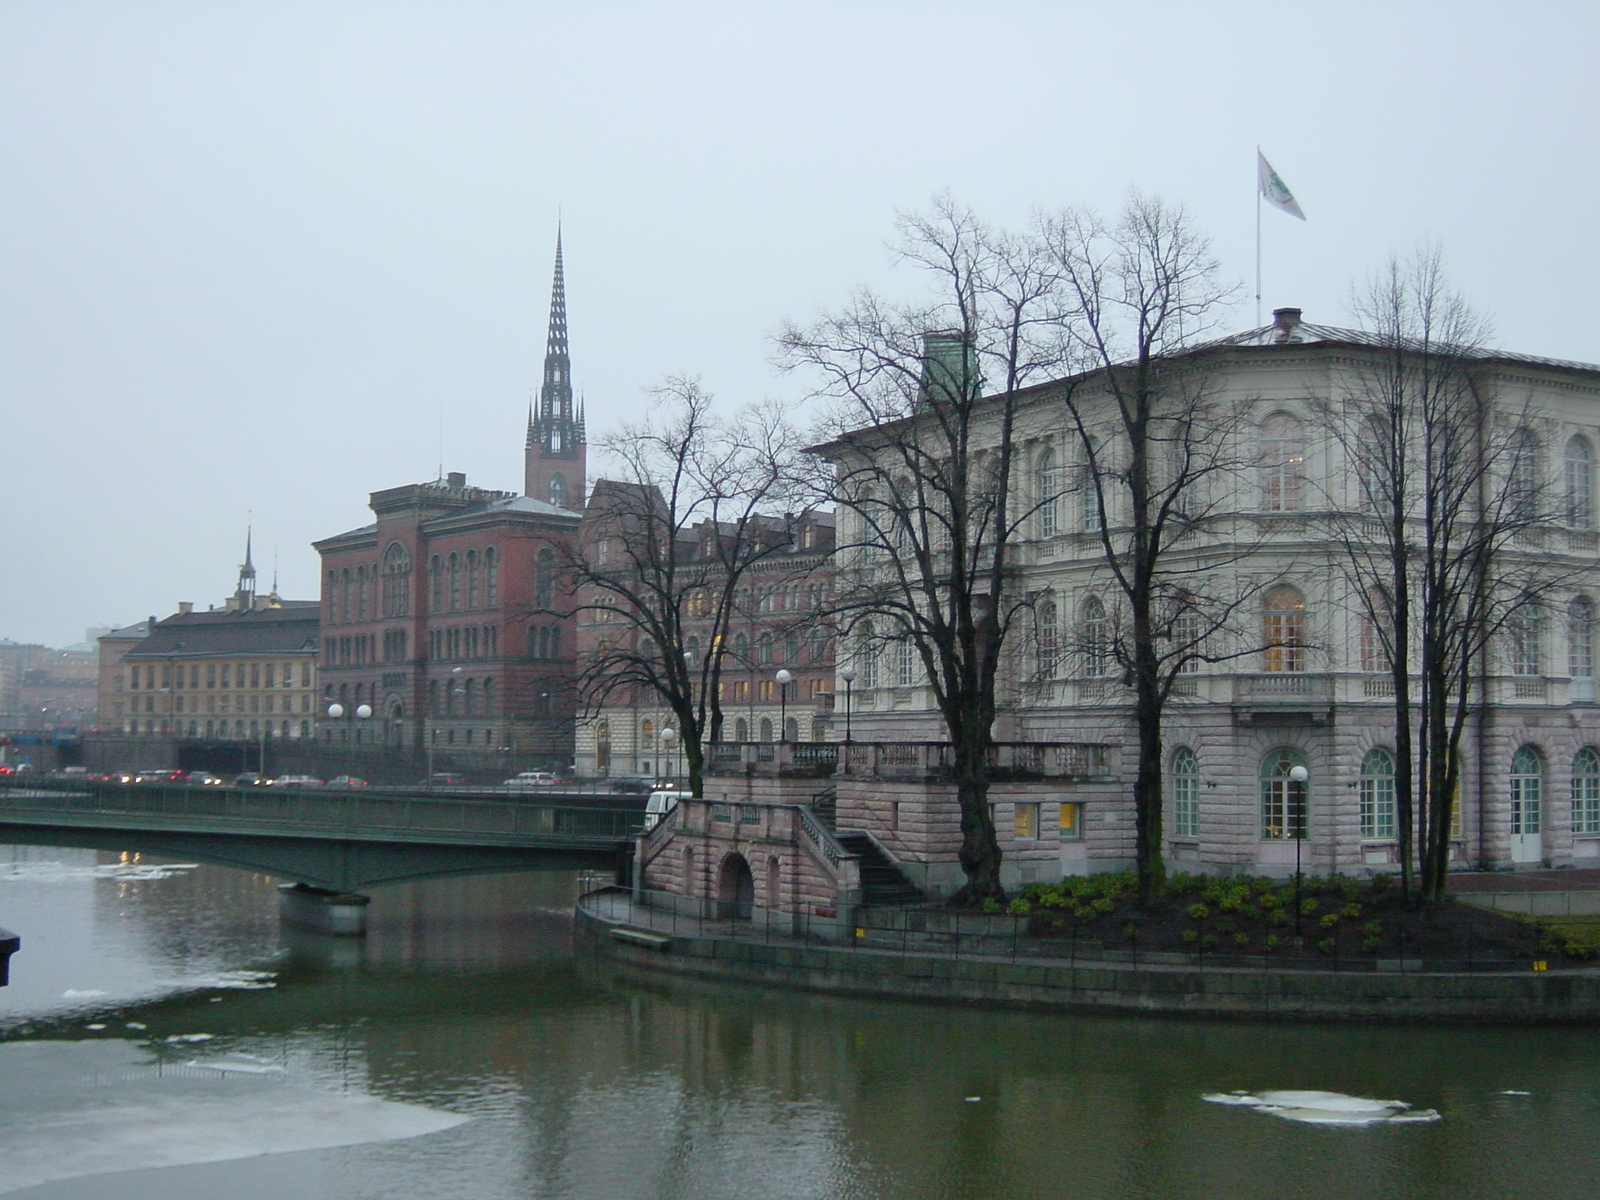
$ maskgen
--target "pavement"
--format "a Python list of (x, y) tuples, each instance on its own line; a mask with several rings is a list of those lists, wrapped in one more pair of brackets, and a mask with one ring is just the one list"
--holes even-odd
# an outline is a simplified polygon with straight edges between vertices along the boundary
[(1447, 881), (1447, 890), (1453, 894), (1528, 892), (1600, 892), (1600, 869), (1564, 869), (1560, 870), (1528, 871), (1463, 872), (1451, 874)]

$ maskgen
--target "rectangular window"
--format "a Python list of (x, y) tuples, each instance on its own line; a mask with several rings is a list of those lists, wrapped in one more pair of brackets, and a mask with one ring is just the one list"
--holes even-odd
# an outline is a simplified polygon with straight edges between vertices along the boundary
[(206, 687), (215, 689), (217, 681), (217, 671), (216, 664), (208, 664), (206, 675)]
[(1037, 839), (1039, 831), (1039, 805), (1035, 803), (1027, 803), (1019, 802), (1014, 805), (1013, 822), (1013, 830), (1016, 838), (1032, 840)]
[(1192, 774), (1173, 774), (1174, 805), (1173, 810), (1173, 836), (1179, 838), (1199, 838), (1199, 800), (1198, 795), (1199, 777)]
[(1396, 812), (1393, 774), (1363, 776), (1360, 781), (1360, 836), (1364, 839), (1392, 839), (1395, 835), (1395, 818)]
[(1059, 833), (1061, 838), (1066, 839), (1082, 838), (1083, 820), (1082, 803), (1071, 803), (1061, 803), (1059, 811)]
[(264, 686), (271, 688), (277, 685), (275, 681), (276, 675), (275, 664), (269, 663), (265, 666), (264, 675)]
[(221, 687), (226, 688), (230, 687), (230, 666), (224, 663), (221, 668)]

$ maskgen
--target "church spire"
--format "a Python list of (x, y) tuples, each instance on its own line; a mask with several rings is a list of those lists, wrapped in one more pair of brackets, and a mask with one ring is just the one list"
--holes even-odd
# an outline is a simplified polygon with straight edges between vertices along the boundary
[(252, 559), (252, 549), (253, 529), (247, 525), (247, 538), (245, 559), (241, 567), (235, 597), (238, 609), (249, 612), (253, 609), (256, 590), (256, 573)]
[(568, 341), (562, 233), (558, 227), (543, 379), (536, 407), (530, 410), (526, 444), (526, 495), (564, 507), (574, 507), (582, 503), (586, 452), (586, 437), (582, 415), (575, 414)]

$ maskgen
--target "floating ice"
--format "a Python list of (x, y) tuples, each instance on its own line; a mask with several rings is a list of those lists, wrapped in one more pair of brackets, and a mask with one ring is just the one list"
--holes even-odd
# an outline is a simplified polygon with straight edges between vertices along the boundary
[(130, 1021), (125, 1023), (125, 1028), (136, 1030), (144, 1030), (148, 1028), (146, 1024), (139, 1022)]
[(92, 1023), (85, 1026), (86, 1030), (97, 1031), (104, 1030), (107, 1026), (103, 1023)]
[(1254, 1093), (1241, 1092), (1205, 1094), (1201, 1099), (1212, 1103), (1253, 1108), (1257, 1112), (1310, 1124), (1353, 1126), (1402, 1123), (1427, 1123), (1441, 1120), (1441, 1115), (1434, 1109), (1413, 1110), (1407, 1101), (1375, 1099), (1319, 1090), (1274, 1090)]
[(68, 989), (62, 993), (62, 999), (73, 1000), (81, 1000), (103, 998), (109, 993), (101, 989)]
[(0, 1194), (54, 1181), (106, 1173), (209, 1162), (412, 1137), (454, 1127), (468, 1118), (428, 1108), (370, 1097), (318, 1092), (268, 1065), (237, 1054), (199, 1061), (204, 1071), (175, 1070), (135, 1044), (115, 1039), (0, 1043), (0, 1144)]
[(1507, 1089), (1500, 1092), (1501, 1095), (1512, 1096), (1530, 1096), (1531, 1092), (1524, 1090)]
[(981, 1096), (969, 1096), (964, 1098), (967, 1103), (976, 1103), (981, 1101)]
[(247, 1054), (237, 1053), (190, 1061), (187, 1066), (217, 1071), (256, 1075), (282, 1073), (285, 1069), (279, 1065), (270, 1063)]
[(0, 882), (52, 883), (102, 879), (126, 881), (159, 880), (197, 869), (198, 863), (155, 863), (121, 862), (86, 865), (68, 864), (57, 861), (9, 862), (0, 867)]
[(175, 982), (175, 986), (224, 989), (250, 990), (275, 988), (276, 972), (247, 970), (227, 970), (200, 976), (189, 977)]
[(165, 1041), (169, 1043), (195, 1043), (213, 1040), (216, 1035), (208, 1033), (194, 1033), (183, 1035), (175, 1035), (167, 1037)]

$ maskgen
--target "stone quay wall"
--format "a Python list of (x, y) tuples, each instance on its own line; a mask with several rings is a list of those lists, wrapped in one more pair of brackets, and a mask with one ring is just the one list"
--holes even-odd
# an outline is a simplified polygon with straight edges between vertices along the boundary
[(1439, 1021), (1519, 1024), (1600, 1022), (1600, 970), (1424, 973), (1337, 972), (1284, 968), (1206, 968), (1106, 962), (1022, 962), (999, 958), (822, 946), (731, 937), (650, 933), (645, 940), (621, 940), (611, 932), (647, 929), (604, 914), (595, 905), (579, 902), (574, 937), (581, 953), (629, 968), (743, 985), (877, 998), (1061, 1011), (1249, 1019), (1408, 1022)]

